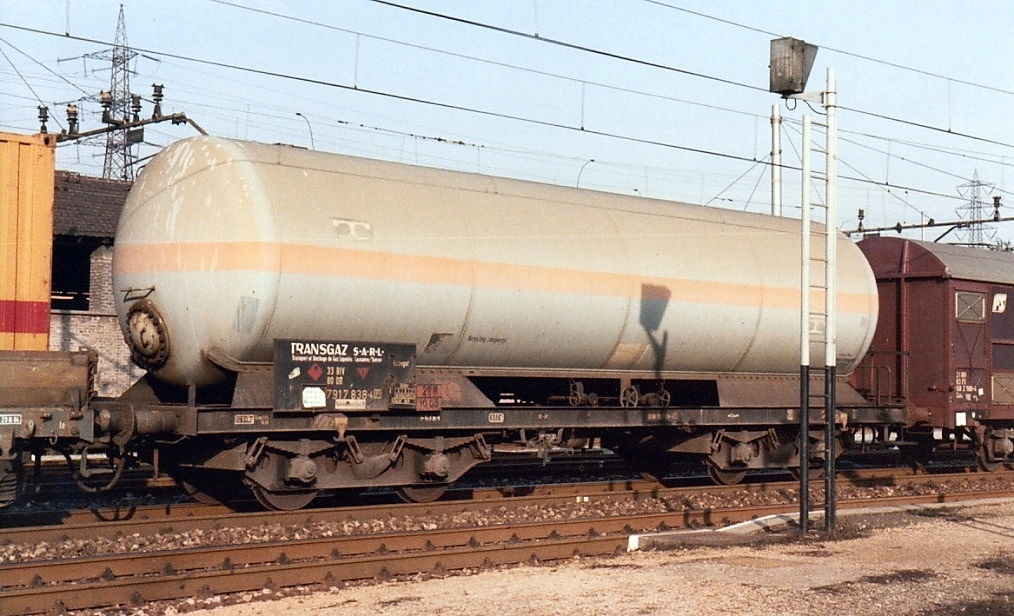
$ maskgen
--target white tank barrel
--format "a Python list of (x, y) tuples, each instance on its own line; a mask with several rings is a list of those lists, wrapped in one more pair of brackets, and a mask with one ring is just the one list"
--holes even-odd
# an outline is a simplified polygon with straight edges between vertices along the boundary
[[(215, 346), (243, 361), (269, 361), (276, 337), (415, 343), (420, 365), (799, 373), (799, 236), (797, 220), (313, 152), (291, 147), (196, 136), (173, 144), (151, 160), (129, 194), (117, 232), (113, 264), (117, 310), (137, 362), (167, 384), (209, 386), (224, 377), (202, 354)], [(838, 235), (838, 371), (848, 374), (868, 348), (875, 328), (878, 303), (874, 276), (858, 248)]]

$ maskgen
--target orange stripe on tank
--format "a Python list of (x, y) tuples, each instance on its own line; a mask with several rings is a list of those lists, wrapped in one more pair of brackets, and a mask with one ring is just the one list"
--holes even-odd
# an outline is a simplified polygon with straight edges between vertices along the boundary
[[(459, 259), (443, 257), (269, 242), (195, 242), (191, 243), (116, 245), (113, 263), (114, 275), (154, 273), (162, 272), (259, 271), (444, 285), (465, 286), (642, 299), (643, 285), (669, 288), (673, 301), (793, 309), (799, 306), (799, 291), (795, 288), (774, 288), (754, 285), (650, 276)], [(838, 293), (839, 309), (867, 315), (876, 301), (874, 295)], [(815, 305), (823, 304), (823, 292), (815, 291), (810, 296)]]

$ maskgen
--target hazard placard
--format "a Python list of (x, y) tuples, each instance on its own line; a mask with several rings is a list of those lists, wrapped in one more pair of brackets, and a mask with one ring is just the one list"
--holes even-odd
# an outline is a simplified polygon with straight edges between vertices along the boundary
[(415, 407), (415, 401), (403, 395), (407, 388), (415, 389), (415, 346), (409, 344), (280, 339), (275, 341), (274, 375), (276, 411), (364, 411), (387, 410), (393, 407)]

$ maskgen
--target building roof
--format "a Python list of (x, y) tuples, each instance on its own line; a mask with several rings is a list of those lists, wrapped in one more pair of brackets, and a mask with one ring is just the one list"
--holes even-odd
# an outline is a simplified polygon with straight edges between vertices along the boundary
[(121, 210), (133, 182), (84, 176), (77, 173), (57, 170), (55, 178), (54, 195), (54, 235), (113, 238)]

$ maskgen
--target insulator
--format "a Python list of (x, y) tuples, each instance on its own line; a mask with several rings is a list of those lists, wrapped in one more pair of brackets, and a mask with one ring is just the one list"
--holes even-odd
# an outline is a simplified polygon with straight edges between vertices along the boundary
[(72, 104), (68, 104), (66, 110), (67, 118), (69, 126), (68, 131), (69, 135), (76, 135), (78, 131), (78, 109), (76, 105)]
[(164, 86), (160, 84), (152, 84), (153, 90), (154, 109), (153, 110), (152, 119), (157, 119), (162, 116), (161, 103), (164, 97), (163, 90)]
[(45, 134), (48, 132), (46, 125), (46, 123), (48, 120), (48, 107), (44, 106), (38, 106), (38, 118), (41, 125), (40, 129), (40, 133)]
[(131, 109), (133, 113), (133, 122), (140, 122), (139, 114), (141, 107), (141, 97), (138, 95), (131, 95)]

